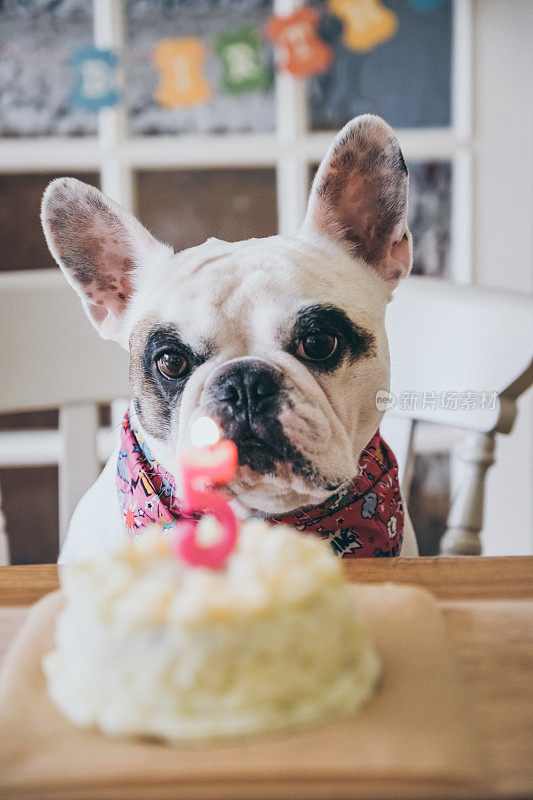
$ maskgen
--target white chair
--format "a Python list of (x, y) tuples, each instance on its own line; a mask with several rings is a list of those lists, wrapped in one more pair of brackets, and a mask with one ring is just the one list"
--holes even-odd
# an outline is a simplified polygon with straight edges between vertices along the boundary
[[(466, 469), (451, 510), (442, 552), (480, 553), (479, 532), (482, 526), (483, 475), (494, 459), (494, 434), (510, 432), (516, 413), (516, 399), (533, 381), (530, 345), (533, 340), (533, 298), (521, 295), (454, 286), (435, 279), (410, 277), (398, 290), (387, 314), (392, 360), (392, 393), (398, 398), (395, 407), (388, 411), (382, 425), (383, 434), (397, 452), (405, 490), (409, 486), (415, 427), (425, 420), (470, 431), (471, 440), (462, 455)], [(128, 397), (127, 354), (114, 344), (102, 341), (86, 320), (80, 302), (57, 269), (0, 275), (0, 323), (1, 327), (0, 372), (3, 378), (0, 393), (0, 413), (51, 408), (60, 408), (59, 431), (0, 432), (0, 466), (22, 466), (30, 464), (59, 464), (60, 545), (66, 535), (68, 522), (78, 500), (95, 478), (115, 443), (116, 432), (98, 429), (97, 405)], [(493, 403), (483, 410), (441, 408), (438, 401), (441, 392), (497, 393)], [(403, 408), (403, 398), (425, 394), (436, 393), (435, 408)], [(0, 524), (0, 563), (7, 563), (7, 539)], [(113, 424), (118, 424), (124, 403), (119, 403)]]
[[(0, 324), (1, 328), (0, 369), (2, 380), (0, 391), (0, 413), (59, 408), (59, 431), (0, 432), (0, 466), (16, 466), (57, 464), (59, 468), (59, 511), (60, 545), (65, 538), (70, 517), (80, 497), (97, 477), (101, 466), (111, 451), (116, 437), (110, 431), (98, 430), (98, 405), (129, 397), (127, 353), (113, 343), (103, 342), (86, 318), (78, 298), (58, 269), (6, 273), (0, 276)], [(8, 563), (7, 536), (0, 534), (0, 563)], [(119, 422), (119, 414), (115, 412), (111, 428)], [(123, 402), (113, 407), (117, 410), (124, 407)]]
[(510, 433), (517, 413), (517, 399), (533, 384), (533, 297), (522, 294), (449, 284), (433, 278), (411, 276), (398, 288), (386, 314), (391, 353), (391, 391), (395, 405), (387, 411), (381, 427), (385, 439), (390, 443), (398, 458), (404, 491), (407, 496), (412, 473), (413, 449), (417, 427), (423, 421), (469, 432), (468, 437), (461, 436), (457, 453), (461, 468), (458, 474), (458, 484), (447, 521), (447, 530), (441, 542), (441, 554), (476, 555), (482, 551), (480, 534), (483, 524), (484, 479), (487, 469), (493, 464), (496, 433)]

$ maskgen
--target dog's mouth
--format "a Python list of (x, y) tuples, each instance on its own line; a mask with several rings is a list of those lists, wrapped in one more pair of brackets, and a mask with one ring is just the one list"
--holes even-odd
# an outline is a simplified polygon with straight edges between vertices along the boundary
[[(240, 468), (245, 468), (257, 476), (258, 480), (263, 476), (277, 476), (281, 479), (284, 474), (287, 480), (291, 480), (290, 475), (296, 476), (306, 484), (315, 489), (319, 488), (331, 492), (337, 489), (342, 482), (338, 480), (328, 481), (321, 475), (313, 464), (284, 436), (276, 436), (274, 430), (258, 433), (250, 428), (236, 432), (230, 437), (236, 444), (238, 451), (238, 463)], [(248, 473), (247, 484), (251, 477)]]
[(288, 461), (287, 453), (284, 452), (285, 448), (279, 446), (270, 439), (269, 440), (249, 430), (232, 437), (238, 449), (239, 466), (243, 467), (247, 467), (260, 474), (274, 473), (280, 463)]

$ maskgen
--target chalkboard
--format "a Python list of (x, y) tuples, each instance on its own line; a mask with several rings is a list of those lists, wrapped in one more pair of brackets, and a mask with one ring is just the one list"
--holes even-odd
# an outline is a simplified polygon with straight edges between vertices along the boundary
[(73, 84), (73, 77), (70, 62), (74, 51), (79, 47), (93, 41), (92, 3), (87, 0), (0, 0), (0, 136), (37, 136), (52, 135), (75, 136), (95, 134), (97, 127), (96, 115), (72, 105), (70, 98)]
[[(259, 132), (275, 130), (275, 101), (273, 84), (238, 96), (224, 90), (223, 64), (216, 54), (215, 40), (220, 33), (246, 28), (261, 31), (272, 10), (272, 0), (126, 0), (125, 96), (130, 134)], [(452, 8), (451, 0), (383, 0), (382, 6), (397, 17), (397, 31), (388, 39), (362, 54), (344, 44), (342, 24), (329, 12), (326, 0), (311, 3), (323, 12), (320, 31), (336, 53), (330, 70), (308, 81), (311, 129), (337, 129), (354, 115), (366, 112), (378, 113), (395, 127), (450, 125)], [(96, 116), (73, 105), (70, 99), (74, 77), (69, 63), (77, 49), (93, 40), (92, 3), (87, 0), (0, 0), (0, 135), (11, 136), (95, 134)], [(203, 73), (214, 90), (206, 103), (180, 108), (163, 108), (154, 97), (160, 77), (151, 59), (154, 45), (164, 39), (195, 36), (207, 46)], [(270, 42), (260, 42), (261, 56), (267, 70), (273, 71), (273, 52)]]
[[(334, 19), (331, 24), (330, 43), (335, 52), (335, 58), (329, 71), (311, 79), (308, 85), (311, 125), (312, 129), (336, 129), (360, 113), (374, 113), (380, 115), (396, 128), (449, 126), (451, 121), (451, 79), (452, 3), (448, 0), (424, 4), (418, 0), (384, 0), (382, 4), (396, 15), (398, 22), (397, 31), (391, 38), (365, 52), (357, 52), (344, 45), (342, 33), (335, 31)], [(327, 11), (327, 4), (322, 0), (314, 5), (323, 11)]]

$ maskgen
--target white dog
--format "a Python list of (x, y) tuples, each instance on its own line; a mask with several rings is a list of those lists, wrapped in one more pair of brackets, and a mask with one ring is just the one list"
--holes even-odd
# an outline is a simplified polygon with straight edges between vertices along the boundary
[(416, 541), (399, 491), (395, 459), (377, 432), (382, 413), (376, 408), (376, 392), (389, 388), (389, 353), (384, 323), (386, 307), (398, 282), (409, 273), (412, 260), (411, 236), (407, 226), (408, 173), (394, 132), (379, 118), (367, 115), (352, 120), (337, 136), (315, 176), (305, 220), (299, 234), (229, 243), (214, 239), (180, 253), (157, 241), (138, 221), (97, 190), (71, 178), (57, 179), (48, 186), (42, 204), (42, 223), (51, 252), (82, 301), (89, 318), (104, 338), (112, 338), (129, 350), (132, 403), (122, 429), (121, 442), (99, 479), (82, 499), (72, 519), (60, 561), (86, 560), (120, 537), (153, 521), (169, 529), (180, 516), (174, 478), (176, 453), (188, 446), (191, 423), (207, 413), (239, 448), (239, 470), (228, 488), (240, 517), (262, 516), (320, 534), (339, 555), (417, 555)]

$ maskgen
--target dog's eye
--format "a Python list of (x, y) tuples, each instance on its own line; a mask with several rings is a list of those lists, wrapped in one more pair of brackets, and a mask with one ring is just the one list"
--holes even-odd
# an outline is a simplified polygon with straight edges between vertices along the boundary
[(337, 337), (329, 333), (321, 333), (317, 332), (308, 334), (300, 340), (296, 351), (296, 355), (302, 358), (312, 361), (321, 361), (330, 357), (336, 352), (338, 345)]
[(159, 371), (164, 377), (171, 379), (177, 379), (185, 376), (190, 371), (190, 367), (186, 358), (178, 352), (172, 351), (162, 353), (157, 359), (156, 364)]

